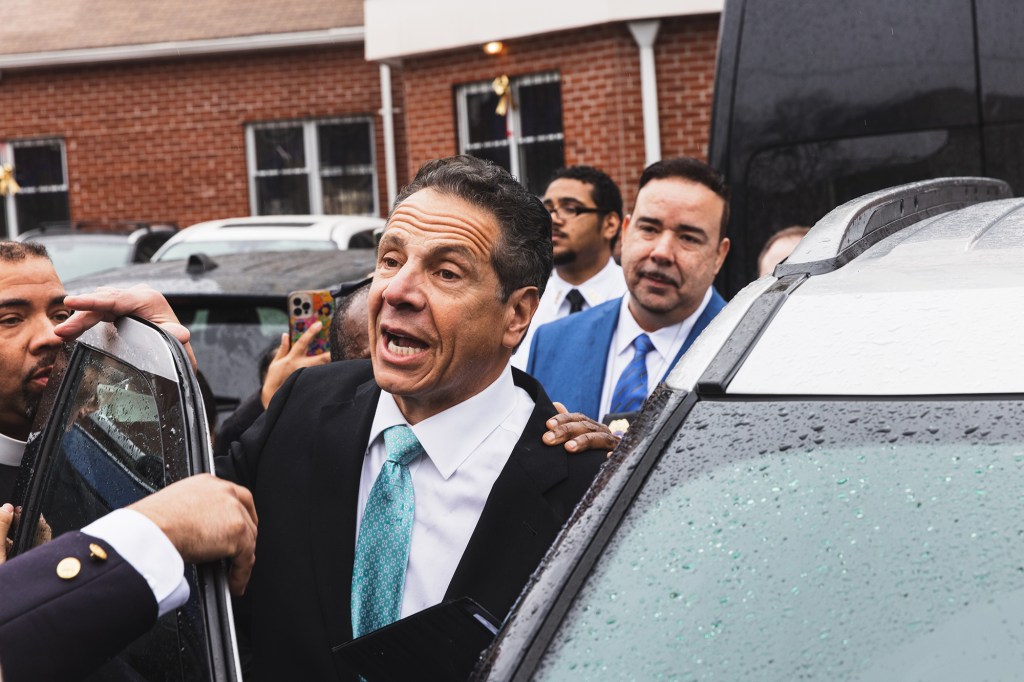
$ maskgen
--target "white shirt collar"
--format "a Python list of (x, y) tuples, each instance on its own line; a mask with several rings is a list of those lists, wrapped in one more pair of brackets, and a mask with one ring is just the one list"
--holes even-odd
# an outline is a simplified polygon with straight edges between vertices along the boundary
[[(487, 437), (506, 420), (516, 404), (516, 390), (510, 366), (506, 367), (495, 381), (482, 391), (468, 399), (411, 427), (426, 453), (445, 480), (449, 479)], [(382, 390), (371, 428), (368, 448), (389, 427), (408, 423), (398, 407), (392, 394)], [(501, 410), (495, 410), (493, 406), (502, 406)]]
[(652, 332), (645, 332), (636, 321), (628, 307), (630, 297), (627, 293), (622, 299), (616, 335), (614, 340), (615, 346), (612, 350), (615, 354), (621, 354), (628, 348), (639, 334), (646, 333), (651, 340), (656, 351), (664, 361), (669, 362), (674, 358), (677, 351), (710, 301), (712, 291), (709, 286), (701, 303), (695, 311), (681, 322), (661, 328)]
[(568, 292), (574, 289), (579, 290), (588, 306), (593, 307), (610, 299), (609, 291), (621, 290), (624, 286), (624, 278), (621, 268), (611, 257), (605, 266), (595, 275), (579, 285), (574, 285), (561, 278), (556, 269), (552, 271), (548, 285), (554, 295), (554, 306), (556, 310), (561, 306)]
[(26, 443), (9, 437), (0, 433), (0, 465), (16, 466), (20, 466), (26, 445)]

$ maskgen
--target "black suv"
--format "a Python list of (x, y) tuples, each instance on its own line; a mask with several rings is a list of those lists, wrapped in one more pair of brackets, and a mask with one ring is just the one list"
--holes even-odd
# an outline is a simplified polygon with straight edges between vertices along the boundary
[(1006, 180), (1016, 194), (1024, 193), (1024, 47), (1024, 12), (1011, 0), (727, 0), (722, 14), (709, 153), (710, 163), (725, 174), (732, 187), (731, 222), (733, 245), (717, 284), (729, 298), (757, 275), (756, 258), (771, 233), (792, 224), (811, 226), (835, 206), (869, 192), (904, 183), (944, 176), (987, 176)]

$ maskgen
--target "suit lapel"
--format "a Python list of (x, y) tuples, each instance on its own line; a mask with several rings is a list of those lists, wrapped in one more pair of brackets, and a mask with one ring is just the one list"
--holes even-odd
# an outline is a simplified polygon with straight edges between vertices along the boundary
[(358, 387), (352, 400), (326, 404), (321, 410), (318, 423), (322, 425), (317, 438), (320, 449), (315, 455), (311, 488), (312, 500), (312, 553), (318, 593), (325, 626), (330, 642), (337, 644), (352, 639), (350, 597), (351, 576), (354, 558), (356, 518), (360, 475), (374, 412), (381, 391), (372, 380)]
[(585, 367), (584, 371), (574, 372), (572, 376), (563, 376), (562, 380), (569, 386), (574, 387), (572, 401), (566, 401), (566, 407), (573, 412), (581, 412), (595, 419), (600, 418), (599, 412), (612, 336), (616, 328), (621, 304), (621, 297), (613, 300), (612, 305), (604, 304), (597, 309), (586, 337), (575, 348), (574, 352), (585, 354), (580, 364), (566, 363), (565, 367), (571, 370), (577, 367)]
[(565, 519), (547, 500), (544, 493), (566, 478), (568, 470), (564, 451), (543, 445), (541, 437), (546, 430), (545, 422), (555, 412), (547, 397), (531, 379), (526, 383), (516, 371), (516, 383), (531, 393), (536, 403), (533, 413), (510, 458), (491, 490), (479, 520), (445, 595), (446, 600), (469, 595), (499, 618), (503, 618)]
[(724, 307), (726, 303), (716, 289), (712, 288), (712, 296), (704, 310), (698, 318), (677, 354), (661, 379), (662, 383), (666, 380), (682, 356), (690, 347), (696, 339)]

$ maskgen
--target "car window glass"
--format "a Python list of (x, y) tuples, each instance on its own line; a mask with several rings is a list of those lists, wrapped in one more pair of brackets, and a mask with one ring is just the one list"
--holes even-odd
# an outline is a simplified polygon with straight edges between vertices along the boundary
[(1024, 472), (1024, 403), (997, 400), (965, 402), (699, 402), (661, 458), (570, 609), (542, 663), (537, 678), (794, 680), (1013, 679), (1024, 663), (1019, 643), (1024, 636), (1024, 555), (1020, 543), (1020, 481)]
[(125, 240), (95, 240), (84, 238), (82, 239), (72, 239), (50, 240), (44, 242), (55, 269), (63, 281), (123, 266), (128, 263), (129, 243)]
[(277, 346), (283, 333), (288, 330), (288, 316), (283, 307), (259, 304), (239, 299), (235, 301), (221, 301), (208, 303), (179, 304), (175, 306), (179, 319), (191, 331), (191, 343), (198, 362), (211, 386), (216, 387), (216, 401), (221, 419), (234, 410), (238, 403), (257, 391), (261, 385), (259, 361), (263, 354)]
[[(190, 473), (182, 389), (177, 382), (136, 368), (105, 353), (79, 344), (70, 361), (61, 359), (57, 365), (69, 367), (65, 378), (55, 374), (54, 381), (71, 382), (65, 398), (57, 403), (36, 461), (36, 476), (42, 483), (26, 504), (37, 521), (33, 539), (36, 544), (69, 530), (77, 530), (115, 509), (121, 508)], [(89, 678), (93, 680), (210, 680), (213, 671), (201, 588), (196, 567), (186, 565), (185, 578), (190, 583), (191, 598), (180, 610), (164, 615), (153, 628)]]

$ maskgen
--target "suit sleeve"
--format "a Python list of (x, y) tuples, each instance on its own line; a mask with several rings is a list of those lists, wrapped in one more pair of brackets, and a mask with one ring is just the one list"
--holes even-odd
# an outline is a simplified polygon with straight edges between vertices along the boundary
[[(157, 619), (157, 603), (147, 581), (111, 547), (101, 540), (79, 532), (70, 532), (0, 565), (0, 669), (6, 682), (33, 680), (79, 679), (86, 676), (146, 632)], [(62, 578), (56, 573), (58, 564), (69, 557), (79, 561), (80, 569), (74, 577)], [(90, 543), (97, 543), (106, 551), (106, 560), (90, 557)]]
[(241, 402), (237, 409), (225, 420), (217, 431), (214, 446), (214, 456), (219, 457), (227, 454), (232, 443), (238, 440), (243, 433), (250, 428), (264, 411), (259, 390), (248, 398)]

